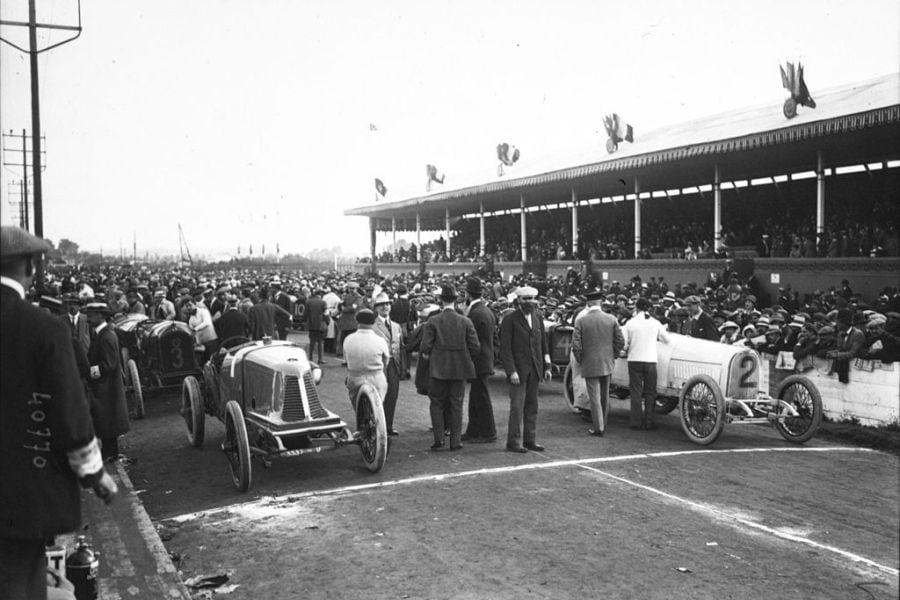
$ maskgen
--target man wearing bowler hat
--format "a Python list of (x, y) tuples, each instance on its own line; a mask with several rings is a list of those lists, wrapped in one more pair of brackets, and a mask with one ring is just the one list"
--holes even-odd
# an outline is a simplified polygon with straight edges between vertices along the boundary
[(496, 325), (496, 319), (493, 313), (482, 300), (483, 286), (480, 279), (473, 277), (467, 280), (466, 291), (468, 303), (466, 314), (472, 322), (478, 336), (480, 350), (474, 362), (476, 374), (470, 381), (467, 430), (461, 439), (476, 443), (489, 443), (497, 440), (496, 428), (488, 384), (488, 377), (493, 373), (494, 359), (494, 336)]
[(502, 319), (500, 334), (500, 357), (509, 382), (510, 410), (506, 449), (512, 452), (543, 451), (544, 447), (536, 442), (536, 424), (538, 408), (538, 386), (542, 372), (545, 381), (552, 377), (552, 367), (541, 315), (536, 309), (537, 290), (529, 285), (517, 288), (515, 302), (518, 309)]
[[(437, 450), (443, 447), (443, 433), (448, 425), (450, 430), (450, 450), (461, 450), (462, 412), (466, 381), (475, 378), (474, 362), (478, 355), (480, 346), (475, 328), (470, 320), (456, 311), (455, 306), (458, 296), (455, 288), (449, 285), (442, 285), (440, 296), (442, 308), (440, 313), (431, 317), (425, 324), (419, 352), (429, 360), (430, 380), (429, 384), (430, 412), (434, 441), (431, 450)], [(449, 414), (449, 423), (445, 423), (444, 414)]]
[(92, 489), (108, 503), (117, 492), (116, 484), (104, 470), (88, 404), (76, 365), (70, 329), (59, 319), (25, 301), (25, 291), (32, 283), (35, 260), (51, 248), (48, 243), (18, 227), (2, 226), (0, 230), (0, 378), (0, 527), (0, 598), (12, 600), (45, 598), (47, 594), (47, 564), (44, 544), (59, 534), (79, 530), (81, 514), (81, 487)]

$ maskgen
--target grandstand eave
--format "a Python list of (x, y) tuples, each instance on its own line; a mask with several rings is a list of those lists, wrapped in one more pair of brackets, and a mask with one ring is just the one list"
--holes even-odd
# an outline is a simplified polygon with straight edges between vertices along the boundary
[[(655, 150), (640, 153), (636, 147), (597, 161), (514, 178), (497, 180), (397, 201), (380, 203), (347, 210), (344, 215), (388, 219), (414, 219), (417, 214), (424, 219), (443, 218), (447, 209), (454, 215), (477, 213), (482, 205), (487, 212), (517, 209), (523, 200), (526, 207), (551, 205), (570, 202), (573, 191), (579, 200), (633, 194), (637, 180), (641, 191), (657, 191), (709, 184), (714, 180), (714, 167), (718, 167), (722, 180), (744, 180), (814, 170), (820, 152), (827, 166), (878, 162), (900, 158), (900, 73), (873, 81), (845, 87), (822, 96), (819, 106), (832, 107), (817, 112), (809, 109), (792, 121), (763, 119), (760, 109), (737, 111), (709, 118), (716, 123), (704, 129), (702, 123), (697, 125), (699, 141), (691, 144), (690, 127), (683, 124), (671, 128), (670, 139), (688, 143), (665, 146), (666, 135), (659, 134)], [(732, 119), (743, 122), (745, 133), (711, 139), (710, 132), (735, 133), (722, 125)]]

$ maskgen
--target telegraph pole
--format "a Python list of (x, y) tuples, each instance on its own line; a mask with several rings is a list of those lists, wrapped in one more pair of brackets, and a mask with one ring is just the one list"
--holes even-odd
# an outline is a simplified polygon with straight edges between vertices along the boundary
[[(32, 129), (32, 156), (34, 219), (34, 233), (39, 237), (43, 237), (42, 181), (41, 176), (41, 140), (38, 65), (37, 59), (39, 54), (69, 42), (79, 37), (82, 29), (81, 20), (80, 0), (78, 2), (78, 25), (59, 25), (37, 22), (36, 9), (36, 0), (29, 0), (28, 22), (0, 20), (0, 25), (28, 27), (29, 41), (27, 50), (0, 36), (0, 40), (25, 53), (29, 54), (30, 62)], [(75, 35), (45, 48), (37, 49), (37, 28), (74, 31)], [(25, 178), (27, 182), (27, 173)]]

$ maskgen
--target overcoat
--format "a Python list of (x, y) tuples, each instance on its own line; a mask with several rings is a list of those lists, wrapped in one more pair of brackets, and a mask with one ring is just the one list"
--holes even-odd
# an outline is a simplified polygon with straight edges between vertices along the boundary
[(496, 327), (496, 318), (493, 312), (481, 301), (472, 305), (468, 315), (475, 328), (480, 345), (480, 350), (474, 362), (476, 375), (489, 375), (493, 373), (494, 361), (494, 339)]
[(84, 388), (76, 367), (71, 330), (64, 322), (24, 301), (15, 289), (2, 285), (0, 292), (0, 459), (0, 538), (24, 541), (44, 540), (54, 535), (75, 530), (79, 527), (81, 491), (68, 463), (67, 452), (85, 447), (95, 436)]
[(518, 309), (502, 318), (500, 334), (500, 356), (503, 367), (508, 377), (517, 372), (521, 380), (525, 381), (532, 372), (537, 374), (538, 379), (542, 378), (544, 357), (548, 354), (548, 347), (541, 315), (536, 310), (532, 315), (532, 326), (529, 326), (525, 316), (521, 310)]
[(446, 380), (469, 380), (475, 377), (474, 359), (478, 356), (480, 346), (474, 326), (468, 318), (450, 309), (445, 309), (430, 318), (425, 325), (420, 349), (421, 353), (429, 354), (430, 376), (435, 379)]
[(88, 354), (88, 362), (90, 366), (98, 366), (101, 374), (98, 379), (89, 378), (88, 382), (91, 395), (91, 411), (97, 436), (102, 439), (116, 437), (129, 431), (128, 409), (126, 400), (124, 383), (117, 337), (111, 326), (107, 325), (94, 335)]
[(610, 375), (614, 369), (616, 356), (624, 347), (624, 337), (622, 329), (615, 317), (596, 308), (583, 311), (575, 321), (573, 335), (573, 354), (581, 366), (583, 377), (600, 377)]

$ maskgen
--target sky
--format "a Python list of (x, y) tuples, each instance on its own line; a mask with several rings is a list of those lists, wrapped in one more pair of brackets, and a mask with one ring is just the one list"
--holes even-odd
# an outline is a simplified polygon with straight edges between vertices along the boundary
[[(425, 164), (435, 164), (449, 179), (496, 166), (495, 145), (506, 140), (528, 156), (552, 155), (570, 147), (596, 143), (601, 157), (606, 137), (601, 117), (615, 111), (639, 131), (784, 99), (778, 64), (802, 58), (811, 92), (900, 71), (900, 3), (895, 0), (755, 0), (751, 2), (700, 0), (419, 1), (193, 0), (86, 0), (81, 7), (82, 33), (76, 40), (39, 55), (41, 130), (46, 137), (46, 167), (43, 173), (44, 233), (50, 240), (71, 239), (83, 249), (117, 255), (136, 241), (138, 253), (178, 254), (180, 223), (191, 253), (214, 255), (280, 250), (282, 255), (338, 247), (347, 256), (368, 255), (368, 220), (344, 215), (343, 211), (375, 202), (374, 177), (385, 181), (388, 202), (425, 194)], [(0, 131), (31, 131), (29, 57), (6, 44), (0, 44)], [(77, 23), (77, 0), (39, 0), (38, 22)], [(0, 221), (11, 223), (9, 203), (23, 174), (20, 166), (0, 168)], [(26, 21), (28, 0), (2, 0), (0, 19)], [(27, 47), (26, 29), (2, 25), (0, 37)], [(4, 139), (3, 162), (20, 162), (21, 140)], [(72, 34), (56, 31), (39, 35), (39, 47), (55, 43)], [(378, 236), (379, 250), (390, 241), (389, 234)], [(397, 234), (412, 242), (416, 233)]]

